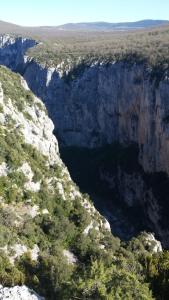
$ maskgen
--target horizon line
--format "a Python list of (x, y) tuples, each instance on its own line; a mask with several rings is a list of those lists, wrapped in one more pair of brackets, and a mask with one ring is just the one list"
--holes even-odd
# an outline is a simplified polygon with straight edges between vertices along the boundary
[(10, 22), (12, 21), (8, 21), (1, 19), (0, 18), (0, 22), (8, 23), (9, 24), (20, 27), (52, 27), (58, 27), (63, 26), (69, 24), (74, 24), (72, 25), (81, 24), (95, 24), (99, 23), (112, 24), (117, 24), (130, 23), (134, 23), (144, 21), (160, 21), (169, 22), (169, 19), (157, 19), (147, 18), (145, 19), (138, 19), (134, 21), (120, 21), (116, 22), (104, 21), (88, 21), (72, 22), (68, 22), (60, 24), (52, 25), (46, 25), (48, 24), (42, 25), (23, 25), (16, 23)]

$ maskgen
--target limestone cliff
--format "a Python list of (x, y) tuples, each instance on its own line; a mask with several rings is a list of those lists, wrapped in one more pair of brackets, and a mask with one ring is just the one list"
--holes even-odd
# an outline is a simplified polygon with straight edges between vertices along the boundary
[(18, 71), (23, 72), (23, 68), (26, 61), (26, 57), (24, 57), (25, 54), (28, 49), (36, 45), (38, 43), (34, 40), (25, 38), (6, 35), (2, 35), (1, 37), (0, 35), (0, 64), (6, 66), (15, 71), (17, 70)]
[(27, 49), (36, 44), (34, 40), (19, 38), (14, 39), (7, 36), (1, 37), (0, 54), (0, 63), (18, 71), (22, 70), (24, 77), (32, 91), (44, 101), (51, 117), (55, 125), (57, 134), (62, 143), (66, 145), (72, 145), (88, 147), (97, 147), (117, 141), (124, 144), (128, 144), (133, 142), (138, 143), (140, 151), (140, 161), (145, 171), (155, 172), (162, 171), (169, 173), (169, 165), (168, 161), (169, 149), (168, 141), (169, 123), (169, 104), (168, 100), (169, 90), (169, 80), (167, 74), (161, 78), (153, 77), (153, 72), (149, 67), (141, 64), (136, 64), (130, 65), (124, 62), (118, 62), (106, 63), (97, 61), (94, 63), (89, 64), (80, 63), (74, 66), (70, 61), (66, 68), (63, 62), (55, 67), (48, 68), (43, 65), (38, 64), (33, 58), (28, 58), (25, 54)]
[[(146, 65), (142, 64), (131, 64), (124, 62), (115, 62), (93, 61), (86, 64), (79, 59), (78, 63), (73, 66), (73, 62), (67, 62), (66, 67), (64, 60), (57, 66), (50, 67), (37, 63), (35, 59), (31, 58), (26, 55), (26, 50), (37, 43), (31, 40), (19, 38), (14, 39), (9, 37), (1, 37), (0, 59), (0, 63), (4, 64), (16, 71), (21, 71), (30, 88), (35, 94), (43, 100), (55, 125), (55, 133), (62, 145), (95, 148), (109, 144), (116, 141), (123, 145), (128, 145), (134, 143), (138, 144), (139, 152), (139, 161), (145, 173), (154, 173), (165, 172), (169, 175), (169, 103), (168, 99), (169, 95), (169, 80), (167, 74), (163, 76), (154, 73), (152, 69)], [(163, 218), (161, 199), (157, 199), (152, 190), (151, 186), (147, 187), (145, 180), (142, 175), (133, 173), (130, 177), (122, 172), (117, 174), (118, 182), (118, 188), (124, 187), (125, 195), (125, 201), (129, 206), (141, 203), (146, 213), (146, 219), (150, 225), (151, 229), (157, 232), (165, 244), (168, 244), (168, 229), (166, 225), (161, 227), (160, 223)], [(130, 192), (132, 185), (134, 189), (133, 197)], [(167, 206), (165, 198), (165, 208)]]
[(95, 64), (97, 65), (84, 68), (83, 73), (78, 76), (73, 80), (66, 81), (66, 77), (60, 77), (59, 73), (56, 68), (52, 74), (50, 69), (46, 69), (34, 62), (28, 65), (24, 76), (30, 87), (37, 95), (42, 97), (55, 124), (57, 134), (63, 144), (87, 147), (97, 147), (117, 141), (123, 144), (138, 143), (140, 151), (139, 157), (144, 170), (152, 172), (164, 171), (169, 172), (168, 154), (169, 156), (168, 133), (169, 101), (168, 100), (169, 91), (168, 76), (157, 84), (156, 80), (151, 79), (151, 71), (148, 71), (145, 66), (139, 65), (130, 66), (125, 63), (117, 63), (106, 65)]

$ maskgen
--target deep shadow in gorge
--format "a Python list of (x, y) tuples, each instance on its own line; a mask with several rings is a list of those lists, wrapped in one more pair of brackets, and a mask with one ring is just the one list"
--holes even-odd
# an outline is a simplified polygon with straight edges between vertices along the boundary
[(138, 234), (140, 231), (147, 230), (147, 231), (151, 230), (151, 226), (145, 222), (145, 214), (144, 209), (141, 204), (141, 198), (139, 203), (134, 203), (132, 206), (127, 204), (125, 199), (125, 195), (120, 191), (121, 187), (118, 177), (118, 170), (121, 169), (124, 173), (131, 174), (137, 174), (142, 172), (142, 169), (138, 162), (138, 150), (136, 145), (132, 145), (124, 148), (115, 142), (114, 144), (95, 149), (72, 147), (60, 147), (61, 158), (68, 168), (72, 178), (79, 187), (83, 193), (88, 193), (100, 213), (105, 216), (111, 225), (112, 233), (123, 240), (127, 240)]
[[(95, 149), (72, 147), (60, 147), (60, 151), (62, 159), (68, 168), (72, 178), (82, 191), (89, 194), (99, 212), (106, 217), (110, 224), (113, 234), (119, 237), (123, 240), (127, 240), (135, 236), (141, 231), (150, 231), (155, 233), (157, 238), (161, 240), (164, 248), (168, 248), (168, 240), (161, 239), (161, 235), (158, 235), (158, 225), (164, 232), (168, 228), (169, 210), (168, 196), (169, 194), (169, 179), (165, 172), (145, 173), (138, 160), (139, 151), (136, 143), (125, 147), (116, 143)], [(163, 217), (158, 219), (154, 223), (154, 217), (156, 214)]]

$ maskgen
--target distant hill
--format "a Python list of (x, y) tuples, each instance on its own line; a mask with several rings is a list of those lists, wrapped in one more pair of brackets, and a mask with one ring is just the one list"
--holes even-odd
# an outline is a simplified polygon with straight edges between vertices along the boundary
[(16, 28), (18, 29), (21, 28), (23, 27), (12, 23), (11, 23), (0, 20), (0, 29), (4, 29), (4, 30), (12, 28), (10, 27)]
[(169, 21), (165, 20), (140, 20), (142, 21), (132, 22), (112, 23), (103, 22), (75, 23), (70, 23), (55, 27), (59, 30), (74, 31), (108, 31), (125, 30), (144, 29), (162, 25), (169, 24)]
[(72, 32), (77, 31), (90, 32), (94, 31), (97, 32), (108, 31), (106, 32), (115, 31), (125, 31), (142, 29), (146, 29), (150, 28), (167, 24), (169, 24), (169, 21), (165, 20), (140, 20), (142, 21), (132, 22), (115, 23), (101, 22), (95, 22), (73, 23), (69, 23), (57, 26), (48, 26), (30, 27), (26, 27), (2, 21), (0, 21), (0, 33), (6, 33), (23, 34), (45, 36), (54, 36), (62, 32)]
[(7, 32), (11, 33), (11, 31), (13, 31), (17, 32), (22, 31), (22, 26), (21, 26), (14, 24), (6, 22), (0, 20), (0, 33), (7, 33)]

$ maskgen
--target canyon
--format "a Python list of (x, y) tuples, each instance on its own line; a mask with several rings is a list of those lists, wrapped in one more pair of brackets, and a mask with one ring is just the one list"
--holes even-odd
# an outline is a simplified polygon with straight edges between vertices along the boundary
[[(91, 150), (98, 149), (118, 143), (124, 156), (130, 147), (134, 149), (130, 158), (126, 154), (125, 164), (120, 161), (104, 164), (98, 168), (100, 182), (104, 183), (109, 192), (108, 198), (112, 201), (115, 194), (120, 205), (125, 205), (123, 212), (124, 216), (127, 207), (132, 212), (137, 211), (143, 224), (142, 229), (153, 231), (161, 241), (164, 247), (169, 248), (168, 206), (169, 166), (168, 158), (169, 154), (169, 78), (167, 72), (163, 74), (155, 73), (151, 67), (142, 63), (132, 63), (124, 61), (112, 62), (96, 61), (86, 64), (82, 61), (75, 65), (62, 61), (56, 66), (48, 66), (38, 63), (34, 58), (27, 55), (27, 50), (38, 44), (34, 39), (16, 38), (5, 35), (0, 38), (0, 64), (5, 65), (13, 71), (18, 72), (23, 76), (31, 90), (42, 99), (55, 126), (55, 134), (59, 142), (61, 151), (73, 147)], [(114, 207), (106, 209), (105, 216), (111, 222)], [(128, 225), (134, 226), (135, 220)], [(134, 233), (130, 231), (129, 238)], [(112, 233), (114, 224), (112, 220)], [(123, 232), (122, 237), (127, 233)]]

